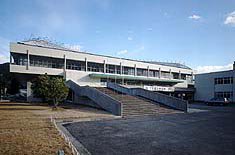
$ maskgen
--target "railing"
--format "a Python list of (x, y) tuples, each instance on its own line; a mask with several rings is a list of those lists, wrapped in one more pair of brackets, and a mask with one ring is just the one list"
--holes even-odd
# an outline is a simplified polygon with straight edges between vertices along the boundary
[(143, 97), (159, 103), (161, 103), (167, 106), (175, 109), (180, 110), (187, 112), (187, 101), (185, 101), (181, 99), (174, 97), (166, 95), (161, 93), (150, 91), (144, 89), (138, 88), (133, 88), (135, 89), (131, 89), (133, 90), (135, 95)]
[(106, 110), (115, 115), (121, 116), (122, 114), (122, 104), (118, 101), (102, 92), (94, 88), (87, 86), (82, 87), (77, 84), (71, 80), (70, 80), (66, 82), (67, 86), (73, 90), (74, 92), (75, 93), (80, 96), (85, 96), (91, 99), (92, 100), (102, 108)]
[(119, 92), (131, 95), (140, 96), (144, 98), (146, 98), (153, 101), (157, 102), (175, 109), (187, 112), (187, 108), (188, 104), (187, 104), (188, 102), (178, 98), (170, 96), (156, 92), (150, 91), (140, 88), (127, 88), (114, 83), (108, 82), (107, 85), (107, 87), (115, 90)]

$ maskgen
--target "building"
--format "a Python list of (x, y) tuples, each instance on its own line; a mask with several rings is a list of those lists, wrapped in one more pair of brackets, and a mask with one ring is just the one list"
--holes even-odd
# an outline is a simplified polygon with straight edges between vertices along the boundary
[(193, 78), (193, 73), (192, 69), (184, 65), (176, 63), (167, 63), (157, 62), (141, 61), (107, 56), (71, 50), (44, 40), (36, 39), (32, 40), (13, 43), (10, 44), (10, 72), (17, 76), (21, 84), (21, 88), (27, 89), (27, 93), (30, 94), (31, 80), (40, 74), (45, 74), (58, 76), (62, 76), (67, 80), (72, 80), (81, 86), (102, 87), (106, 85), (106, 82), (113, 82), (124, 85), (128, 87), (140, 87), (148, 90), (161, 92), (167, 94), (187, 99), (187, 98), (191, 99), (193, 95), (194, 91), (193, 87), (194, 83)]
[(199, 74), (195, 75), (195, 86), (196, 90), (195, 95), (195, 100), (200, 101), (208, 101), (213, 98), (228, 98), (230, 101), (235, 102), (235, 81), (234, 83), (235, 77), (235, 63), (234, 61), (233, 70), (224, 71), (208, 73), (203, 74)]

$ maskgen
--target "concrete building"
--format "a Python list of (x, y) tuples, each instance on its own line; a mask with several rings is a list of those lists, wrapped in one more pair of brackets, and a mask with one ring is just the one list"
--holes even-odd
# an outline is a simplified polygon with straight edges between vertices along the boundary
[(27, 89), (30, 95), (30, 81), (38, 75), (47, 73), (49, 75), (63, 76), (67, 80), (71, 80), (75, 82), (80, 86), (102, 87), (106, 85), (107, 82), (114, 82), (130, 87), (138, 87), (153, 91), (161, 92), (179, 97), (192, 98), (194, 92), (193, 85), (193, 73), (192, 69), (184, 65), (176, 63), (168, 63), (156, 62), (140, 61), (128, 59), (114, 57), (95, 54), (71, 50), (57, 45), (44, 40), (35, 39), (35, 40), (24, 41), (10, 44), (10, 72), (13, 73), (19, 77), (21, 83), (21, 87)]
[(235, 63), (234, 61), (233, 70), (224, 71), (208, 73), (203, 74), (199, 74), (195, 75), (195, 86), (196, 90), (195, 95), (195, 100), (200, 101), (208, 101), (213, 98), (228, 98), (230, 101), (235, 102), (235, 82), (234, 84), (235, 76)]
[[(193, 73), (192, 69), (184, 65), (177, 63), (170, 63), (143, 61), (134, 60), (115, 57), (107, 56), (72, 50), (45, 40), (35, 39), (10, 44), (10, 58), (9, 71), (14, 78), (14, 82), (19, 83), (20, 96), (26, 96), (27, 101), (35, 101), (31, 88), (32, 82), (39, 75), (46, 74), (50, 76), (59, 76), (64, 78), (70, 90), (69, 96), (67, 101), (74, 103), (83, 104), (103, 109), (115, 115), (126, 117), (140, 115), (152, 115), (169, 112), (173, 109), (187, 112), (187, 99), (192, 99), (194, 91)], [(160, 106), (162, 103), (164, 107)]]

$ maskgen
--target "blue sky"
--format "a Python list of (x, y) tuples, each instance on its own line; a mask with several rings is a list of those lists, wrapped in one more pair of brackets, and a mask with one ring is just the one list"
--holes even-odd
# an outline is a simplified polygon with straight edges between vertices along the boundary
[(0, 0), (0, 62), (6, 61), (9, 53), (9, 42), (24, 40), (30, 38), (30, 36), (39, 37), (48, 37), (53, 40), (63, 43), (74, 48), (79, 48), (83, 51), (88, 51), (94, 53), (143, 60), (149, 60), (175, 62), (181, 62), (197, 70), (206, 71), (231, 68), (232, 63), (235, 59), (235, 0), (147, 0), (65, 0), (33, 0), (29, 1), (23, 0)]

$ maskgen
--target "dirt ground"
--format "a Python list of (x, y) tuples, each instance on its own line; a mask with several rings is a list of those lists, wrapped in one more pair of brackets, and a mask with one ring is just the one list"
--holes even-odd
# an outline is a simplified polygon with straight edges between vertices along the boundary
[(23, 154), (27, 155), (30, 154), (45, 155), (56, 154), (59, 150), (63, 149), (66, 155), (72, 154), (71, 150), (65, 142), (51, 122), (49, 118), (52, 116), (58, 119), (80, 118), (84, 118), (103, 117), (109, 117), (110, 114), (100, 112), (97, 110), (92, 110), (85, 108), (76, 108), (78, 109), (72, 107), (68, 108), (61, 108), (57, 111), (53, 111), (50, 107), (46, 106), (42, 106), (32, 105), (25, 103), (4, 103), (0, 103), (0, 155), (17, 154)]

